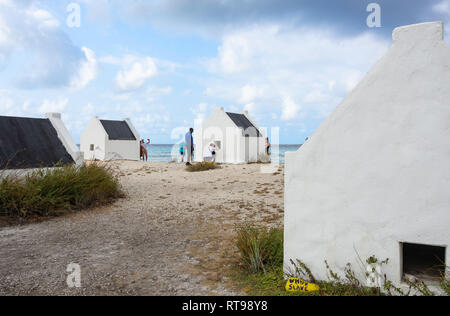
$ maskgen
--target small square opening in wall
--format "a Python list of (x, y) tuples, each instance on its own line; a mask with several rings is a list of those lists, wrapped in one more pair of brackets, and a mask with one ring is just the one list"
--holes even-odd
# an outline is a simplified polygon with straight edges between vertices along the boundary
[(446, 255), (446, 247), (419, 244), (409, 243), (401, 243), (402, 257), (403, 266), (402, 273), (402, 278), (407, 280), (411, 276), (423, 281), (439, 281), (445, 273), (446, 261), (445, 263)]
[(90, 151), (94, 151), (94, 144), (91, 144), (90, 147)]

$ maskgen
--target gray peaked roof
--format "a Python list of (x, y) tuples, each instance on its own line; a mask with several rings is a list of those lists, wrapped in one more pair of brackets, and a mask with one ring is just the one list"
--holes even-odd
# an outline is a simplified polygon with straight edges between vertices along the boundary
[(100, 120), (109, 137), (109, 140), (131, 140), (135, 141), (136, 139), (133, 133), (128, 125), (126, 121), (118, 121), (104, 120)]
[(238, 127), (243, 129), (243, 136), (248, 137), (261, 137), (262, 135), (260, 132), (250, 121), (244, 114), (239, 114), (226, 112), (226, 113), (231, 119), (235, 124)]
[(25, 118), (0, 116), (0, 169), (23, 169), (45, 167), (53, 167), (56, 163), (69, 164), (74, 162), (72, 158), (58, 137), (57, 132), (49, 120), (47, 119)]

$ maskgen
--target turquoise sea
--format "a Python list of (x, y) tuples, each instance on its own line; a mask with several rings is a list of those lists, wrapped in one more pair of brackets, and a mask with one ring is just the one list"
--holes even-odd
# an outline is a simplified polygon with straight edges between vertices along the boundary
[[(179, 152), (178, 154), (179, 147), (178, 145), (162, 144), (153, 144), (155, 145), (150, 145), (149, 150), (149, 161), (156, 162), (169, 162), (173, 160), (174, 157), (179, 158)], [(279, 160), (281, 164), (284, 164), (284, 158), (286, 152), (290, 152), (297, 151), (301, 145), (279, 145)], [(272, 148), (273, 154), (275, 153), (275, 148)]]

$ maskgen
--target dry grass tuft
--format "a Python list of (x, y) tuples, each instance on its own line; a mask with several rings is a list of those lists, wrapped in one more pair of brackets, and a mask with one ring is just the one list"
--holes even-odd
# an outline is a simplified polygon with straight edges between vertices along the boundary
[(187, 167), (186, 170), (190, 172), (198, 172), (212, 170), (221, 168), (220, 167), (220, 166), (211, 162), (203, 162), (199, 163), (193, 164)]

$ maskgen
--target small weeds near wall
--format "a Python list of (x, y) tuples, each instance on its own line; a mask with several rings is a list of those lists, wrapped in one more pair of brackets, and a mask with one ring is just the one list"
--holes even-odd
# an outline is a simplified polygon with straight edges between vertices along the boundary
[(69, 165), (58, 168), (34, 170), (22, 177), (15, 174), (0, 174), (0, 217), (16, 217), (25, 218), (31, 216), (55, 216), (63, 214), (69, 211), (97, 206), (108, 203), (122, 195), (118, 179), (108, 166), (95, 163), (81, 166)]
[[(400, 296), (419, 295), (428, 296), (437, 295), (425, 283), (418, 280), (414, 282), (407, 282), (409, 286), (406, 290), (395, 287), (391, 281), (385, 279), (381, 287), (368, 287), (360, 281), (349, 263), (342, 276), (332, 270), (328, 263), (324, 261), (330, 280), (317, 280), (312, 271), (301, 260), (291, 261), (291, 268), (287, 272), (283, 270), (283, 230), (262, 228), (250, 224), (237, 227), (236, 232), (235, 245), (237, 249), (238, 256), (236, 264), (232, 273), (232, 278), (239, 289), (252, 296), (391, 296)], [(285, 288), (287, 277), (296, 277), (318, 285), (321, 289), (317, 292), (305, 293), (299, 292), (295, 293), (287, 292)], [(449, 295), (450, 279), (443, 276), (440, 286), (443, 292)], [(366, 264), (376, 264), (385, 265), (389, 263), (388, 259), (381, 261), (373, 256), (366, 260)]]

